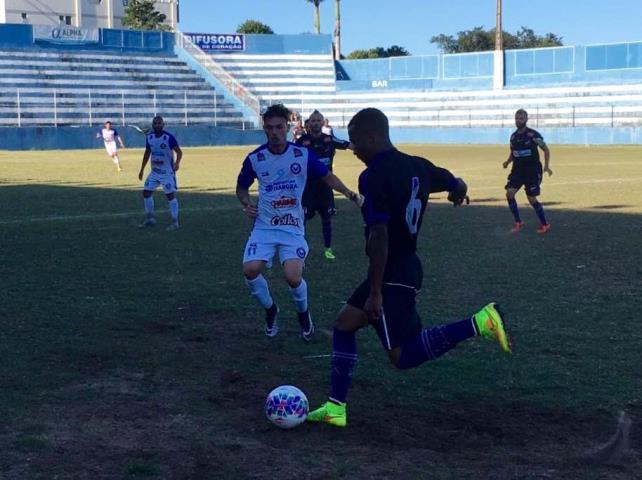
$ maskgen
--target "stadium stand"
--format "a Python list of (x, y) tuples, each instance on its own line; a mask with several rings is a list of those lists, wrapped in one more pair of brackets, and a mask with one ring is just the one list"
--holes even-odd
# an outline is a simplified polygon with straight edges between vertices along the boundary
[(0, 50), (0, 125), (55, 125), (96, 125), (109, 118), (120, 124), (149, 123), (149, 119), (157, 114), (163, 115), (168, 123), (181, 124), (208, 124), (241, 127), (240, 113), (228, 103), (200, 76), (174, 55), (148, 52), (124, 53), (57, 49), (41, 50), (33, 48), (26, 50)]

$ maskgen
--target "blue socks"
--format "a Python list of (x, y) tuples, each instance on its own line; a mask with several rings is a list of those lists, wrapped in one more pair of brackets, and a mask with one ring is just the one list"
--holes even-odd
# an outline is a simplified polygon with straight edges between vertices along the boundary
[(273, 300), (270, 294), (268, 284), (266, 280), (262, 274), (259, 274), (259, 276), (253, 280), (248, 280), (246, 277), (246, 283), (250, 290), (250, 293), (256, 298), (263, 308), (268, 309), (273, 305)]
[(508, 199), (508, 204), (511, 211), (515, 220), (515, 222), (521, 222), (521, 218), (520, 218), (518, 206), (516, 201), (513, 197), (513, 199)]
[(345, 403), (351, 383), (351, 379), (358, 360), (356, 340), (354, 332), (344, 332), (339, 330), (335, 327), (333, 333), (333, 349), (331, 361), (331, 387), (330, 400), (337, 402)]
[(307, 291), (307, 284), (304, 279), (301, 279), (301, 282), (299, 286), (295, 288), (290, 287), (290, 293), (294, 301), (296, 309), (298, 313), (303, 313), (308, 310)]
[(539, 219), (539, 220), (542, 225), (546, 225), (547, 223), (545, 215), (542, 204), (539, 202), (535, 202), (532, 206)]
[(414, 338), (408, 341), (402, 346), (400, 359), (397, 365), (399, 369), (408, 369), (416, 367), (429, 360), (434, 360), (449, 351), (462, 341), (476, 336), (476, 332), (473, 318), (468, 319), (453, 323), (428, 329), (424, 329)]
[(332, 237), (332, 224), (329, 220), (328, 222), (322, 222), (322, 229), (324, 241), (324, 245), (326, 249), (331, 247)]

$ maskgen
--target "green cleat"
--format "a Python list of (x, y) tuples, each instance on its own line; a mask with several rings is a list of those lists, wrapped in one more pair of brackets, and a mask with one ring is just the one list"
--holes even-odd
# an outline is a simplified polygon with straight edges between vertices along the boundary
[(331, 248), (326, 248), (324, 252), (324, 255), (327, 260), (332, 260), (336, 259), (336, 258)]
[(346, 407), (346, 403), (339, 404), (329, 401), (327, 401), (319, 408), (308, 413), (306, 421), (324, 423), (339, 427), (345, 427), (347, 423)]
[(502, 313), (498, 304), (491, 302), (473, 316), (476, 329), (479, 335), (488, 339), (497, 341), (504, 352), (512, 355), (512, 348), (510, 339), (506, 331), (505, 322), (505, 317)]

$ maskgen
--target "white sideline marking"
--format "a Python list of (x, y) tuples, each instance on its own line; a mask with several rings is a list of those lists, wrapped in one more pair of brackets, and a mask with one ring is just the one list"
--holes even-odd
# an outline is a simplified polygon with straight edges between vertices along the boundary
[[(611, 183), (634, 182), (642, 181), (642, 177), (638, 177), (636, 178), (616, 178), (612, 179), (590, 180), (583, 180), (563, 182), (557, 182), (543, 181), (542, 184), (544, 188), (551, 187), (559, 186), (578, 185), (586, 185), (607, 183)], [(495, 186), (486, 186), (488, 187), (472, 188), (471, 191), (494, 190), (499, 189)]]
[[(82, 214), (78, 215), (59, 215), (19, 219), (9, 220), (1, 220), (0, 225), (30, 224), (44, 222), (52, 222), (56, 221), (63, 222), (70, 222), (88, 220), (94, 220), (110, 218), (120, 218), (134, 216), (144, 216), (143, 208), (135, 211), (108, 213)], [(222, 207), (207, 207), (181, 208), (181, 212), (223, 211), (224, 210), (235, 210), (234, 207)], [(238, 209), (241, 210), (240, 204)]]

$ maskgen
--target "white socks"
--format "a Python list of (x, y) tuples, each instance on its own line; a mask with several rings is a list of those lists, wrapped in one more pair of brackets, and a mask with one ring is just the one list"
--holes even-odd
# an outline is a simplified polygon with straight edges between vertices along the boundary
[(256, 298), (263, 308), (267, 309), (273, 306), (273, 300), (270, 294), (268, 285), (267, 281), (261, 273), (256, 279), (250, 280), (246, 278), (246, 283), (250, 290), (250, 293)]
[(153, 196), (149, 196), (151, 197), (144, 197), (144, 205), (145, 211), (148, 217), (153, 217), (154, 215), (154, 201)]
[(302, 313), (308, 310), (307, 289), (307, 284), (305, 280), (301, 278), (301, 284), (296, 288), (290, 288), (290, 292), (292, 297), (294, 301), (297, 312)]
[(174, 199), (169, 201), (169, 206), (171, 214), (172, 219), (174, 223), (178, 223), (178, 218), (179, 206), (178, 201), (175, 197)]

